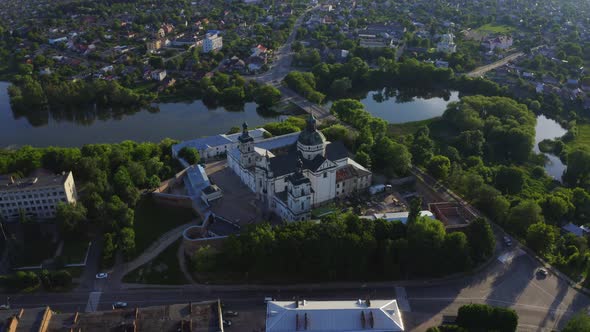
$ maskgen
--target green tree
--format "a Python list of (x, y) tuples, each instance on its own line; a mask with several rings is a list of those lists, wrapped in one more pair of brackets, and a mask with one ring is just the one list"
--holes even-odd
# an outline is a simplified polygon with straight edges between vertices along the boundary
[(446, 268), (448, 272), (464, 271), (470, 268), (472, 264), (471, 259), (470, 246), (466, 235), (461, 232), (453, 232), (445, 235), (444, 243), (442, 249), (443, 256), (447, 262)]
[(281, 98), (281, 92), (276, 88), (270, 85), (265, 85), (260, 86), (254, 90), (254, 101), (260, 106), (264, 108), (271, 108), (279, 102)]
[(558, 233), (554, 227), (543, 222), (539, 222), (534, 224), (533, 224), (528, 228), (526, 236), (526, 242), (528, 247), (529, 247), (541, 255), (546, 257), (547, 255), (551, 254), (555, 247), (556, 242), (558, 237)]
[(528, 229), (530, 225), (545, 221), (542, 215), (542, 210), (540, 206), (534, 201), (530, 200), (526, 200), (519, 203), (519, 204), (511, 208), (509, 213), (508, 220), (508, 227), (514, 231), (518, 236), (525, 237)]
[(135, 233), (133, 229), (129, 227), (125, 227), (120, 230), (119, 236), (119, 241), (118, 246), (121, 250), (126, 259), (130, 259), (135, 252)]
[(75, 204), (68, 204), (63, 202), (59, 202), (57, 206), (56, 213), (56, 218), (64, 235), (68, 236), (73, 236), (79, 234), (85, 225), (87, 212), (86, 208), (79, 202)]
[(567, 323), (565, 327), (560, 331), (564, 332), (590, 332), (590, 316), (584, 313), (578, 313), (571, 318)]
[(567, 184), (572, 187), (579, 186), (579, 187), (588, 188), (590, 184), (590, 152), (582, 150), (574, 150), (567, 155), (567, 168), (563, 175), (563, 181)]
[(186, 161), (190, 164), (192, 165), (197, 163), (200, 161), (200, 157), (199, 153), (195, 148), (191, 147), (184, 147), (178, 152), (178, 156)]
[(525, 179), (525, 175), (523, 171), (516, 167), (511, 167), (501, 166), (496, 173), (495, 178), (495, 187), (497, 188), (505, 194), (517, 194), (521, 192), (524, 186)]
[(441, 155), (433, 156), (428, 163), (428, 172), (433, 176), (438, 179), (443, 180), (447, 178), (450, 172), (451, 164), (449, 158)]
[(411, 156), (406, 147), (386, 137), (382, 137), (373, 147), (372, 159), (374, 168), (382, 172), (386, 176), (390, 178), (397, 176), (405, 176), (409, 170), (411, 162)]
[(115, 234), (113, 233), (105, 233), (103, 236), (103, 242), (102, 261), (102, 265), (104, 266), (108, 266), (112, 265), (115, 253), (117, 249), (117, 247), (115, 239)]
[(493, 254), (495, 246), (495, 237), (490, 225), (484, 218), (477, 218), (472, 222), (467, 231), (468, 235), (469, 245), (471, 249), (471, 256), (473, 261), (477, 263), (482, 262), (489, 258)]

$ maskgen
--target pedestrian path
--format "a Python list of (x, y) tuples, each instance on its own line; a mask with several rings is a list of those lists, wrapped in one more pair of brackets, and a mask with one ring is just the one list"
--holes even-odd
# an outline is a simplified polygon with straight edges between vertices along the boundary
[(97, 311), (99, 303), (100, 303), (100, 299), (102, 292), (90, 292), (89, 295), (88, 301), (86, 307), (85, 312), (93, 312)]
[(400, 287), (396, 286), (395, 288), (397, 304), (400, 309), (401, 310), (405, 312), (411, 312), (411, 308), (408, 300), (407, 295), (405, 288), (406, 287)]

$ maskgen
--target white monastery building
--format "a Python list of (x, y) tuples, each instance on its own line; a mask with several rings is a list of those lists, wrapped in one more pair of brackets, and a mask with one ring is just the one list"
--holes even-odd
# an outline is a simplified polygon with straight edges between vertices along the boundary
[(345, 196), (357, 191), (366, 190), (371, 184), (372, 173), (364, 167), (348, 157), (348, 151), (341, 142), (328, 142), (316, 126), (316, 119), (311, 115), (303, 132), (275, 137), (257, 142), (250, 135), (246, 124), (243, 125), (243, 133), (238, 139), (238, 146), (228, 150), (227, 157), (229, 166), (261, 201), (264, 207), (274, 212), (283, 219), (289, 221), (297, 221), (310, 220), (311, 210), (340, 196)]

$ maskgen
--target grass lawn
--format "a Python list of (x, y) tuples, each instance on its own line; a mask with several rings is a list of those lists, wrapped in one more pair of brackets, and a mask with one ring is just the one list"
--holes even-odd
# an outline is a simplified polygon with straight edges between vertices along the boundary
[(501, 25), (485, 24), (477, 29), (477, 30), (482, 32), (497, 33), (504, 34), (512, 32), (515, 28), (505, 25)]
[(576, 138), (572, 141), (567, 143), (567, 146), (571, 152), (571, 150), (580, 149), (590, 151), (590, 124), (578, 124), (577, 126), (578, 130), (578, 134)]
[(153, 260), (124, 276), (123, 281), (131, 283), (159, 284), (164, 285), (177, 285), (186, 284), (187, 281), (182, 272), (177, 257), (177, 253), (182, 240), (178, 240), (170, 246)]
[(312, 210), (312, 217), (314, 218), (318, 218), (335, 212), (339, 209), (333, 204), (328, 204), (330, 205), (323, 206)]
[(388, 124), (388, 133), (391, 135), (396, 136), (414, 134), (420, 127), (424, 126), (428, 126), (438, 118), (432, 118), (432, 119), (396, 124)]
[(64, 243), (61, 256), (65, 264), (72, 264), (83, 263), (89, 246), (89, 241), (84, 238), (73, 240), (64, 240)]
[(183, 224), (187, 223), (196, 218), (192, 209), (171, 207), (155, 203), (153, 199), (147, 197), (140, 200), (135, 209), (134, 224), (136, 251), (136, 255), (140, 254), (163, 234), (172, 229)]

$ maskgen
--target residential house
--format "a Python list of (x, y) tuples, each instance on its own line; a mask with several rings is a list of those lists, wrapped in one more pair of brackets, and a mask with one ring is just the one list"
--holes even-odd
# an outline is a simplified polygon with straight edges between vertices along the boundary
[(490, 39), (483, 43), (483, 46), (488, 48), (490, 52), (497, 48), (503, 50), (510, 48), (513, 44), (513, 38), (510, 36), (498, 36), (498, 37), (491, 39)]
[(157, 40), (148, 41), (146, 44), (147, 51), (150, 53), (152, 53), (157, 50), (161, 49), (163, 45), (163, 40), (161, 39), (155, 39)]
[(207, 33), (205, 38), (203, 41), (203, 51), (204, 53), (208, 53), (216, 51), (222, 49), (223, 45), (222, 37), (220, 36), (218, 31), (213, 31), (208, 33)]
[(441, 52), (447, 54), (452, 54), (456, 52), (456, 46), (457, 46), (454, 42), (454, 36), (452, 33), (442, 34), (441, 39), (437, 44), (437, 52)]
[(150, 75), (152, 79), (160, 82), (164, 80), (166, 78), (167, 74), (166, 70), (154, 70), (156, 71), (152, 71)]

